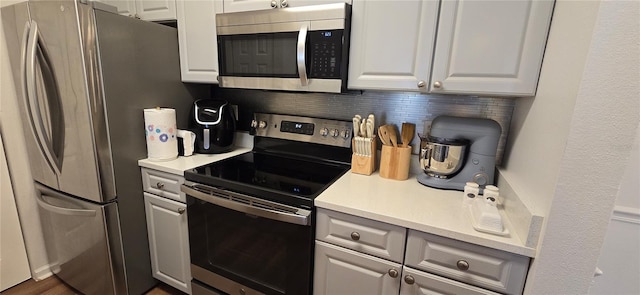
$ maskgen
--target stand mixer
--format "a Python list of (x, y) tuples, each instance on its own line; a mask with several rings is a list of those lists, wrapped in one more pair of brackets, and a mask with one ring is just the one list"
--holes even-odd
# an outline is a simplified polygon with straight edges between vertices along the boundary
[(494, 180), (495, 161), (499, 139), (501, 134), (501, 127), (496, 121), (489, 119), (446, 116), (440, 116), (433, 120), (429, 136), (421, 136), (420, 167), (426, 172), (417, 176), (418, 182), (424, 185), (436, 188), (446, 189), (463, 190), (466, 183), (472, 181), (482, 186), (493, 184)]

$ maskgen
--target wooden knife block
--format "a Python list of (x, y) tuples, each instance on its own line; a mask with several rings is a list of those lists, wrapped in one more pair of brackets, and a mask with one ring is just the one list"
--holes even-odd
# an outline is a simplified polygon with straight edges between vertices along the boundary
[[(376, 169), (376, 164), (375, 166), (377, 155), (377, 139), (375, 135), (374, 135), (371, 141), (371, 155), (369, 156), (357, 155), (354, 148), (354, 152), (352, 153), (351, 166), (351, 172), (356, 174), (371, 175)], [(352, 147), (356, 147), (355, 146), (355, 139), (352, 139)]]
[(384, 178), (399, 180), (404, 180), (408, 179), (412, 148), (411, 146), (403, 147), (395, 147), (387, 145), (382, 145), (380, 165), (380, 176)]

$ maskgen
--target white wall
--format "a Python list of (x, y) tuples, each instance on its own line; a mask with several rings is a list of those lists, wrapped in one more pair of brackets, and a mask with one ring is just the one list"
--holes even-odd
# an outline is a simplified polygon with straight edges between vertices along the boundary
[(612, 293), (621, 294), (640, 294), (640, 247), (640, 127), (636, 132), (636, 137), (631, 157), (622, 179), (616, 200), (614, 211), (607, 232), (598, 263), (598, 267), (602, 270), (603, 274), (595, 278), (594, 283), (589, 292), (593, 295), (598, 294), (607, 295)]
[[(50, 275), (44, 242), (41, 231), (37, 205), (35, 201), (35, 191), (28, 162), (25, 143), (22, 133), (22, 126), (20, 120), (15, 88), (12, 76), (2, 22), (0, 21), (0, 131), (3, 136), (9, 169), (12, 177), (16, 204), (26, 246), (29, 263), (31, 269), (32, 277), (36, 279), (41, 279)], [(4, 7), (22, 1), (2, 0), (0, 6)]]
[(503, 175), (525, 203), (545, 217), (541, 240), (536, 258), (532, 264), (525, 290), (526, 294), (587, 294), (591, 284), (622, 174), (627, 163), (640, 118), (640, 36), (639, 1), (573, 1), (557, 0), (537, 95), (534, 99), (518, 101), (510, 136), (509, 150)]

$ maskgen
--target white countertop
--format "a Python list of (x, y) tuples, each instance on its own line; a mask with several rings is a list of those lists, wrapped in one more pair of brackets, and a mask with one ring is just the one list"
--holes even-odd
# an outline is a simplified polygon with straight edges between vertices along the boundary
[(501, 211), (506, 228), (511, 232), (506, 236), (500, 236), (476, 231), (473, 227), (466, 207), (462, 203), (463, 192), (459, 191), (434, 189), (418, 183), (415, 177), (418, 173), (422, 173), (415, 155), (412, 159), (412, 169), (408, 180), (402, 181), (386, 179), (379, 176), (377, 172), (369, 176), (348, 172), (339, 179), (315, 199), (315, 206), (367, 218), (413, 229), (496, 249), (531, 257), (535, 256), (535, 249), (526, 246), (514, 232), (510, 223)]
[(148, 159), (143, 159), (138, 161), (139, 166), (177, 175), (183, 176), (185, 170), (191, 169), (237, 155), (251, 151), (250, 148), (239, 147), (230, 152), (218, 154), (196, 154), (187, 157), (181, 156), (173, 160), (165, 161), (152, 161)]
[(235, 148), (234, 150), (226, 153), (216, 154), (195, 154), (186, 157), (180, 156), (174, 160), (164, 161), (152, 161), (148, 159), (142, 159), (137, 162), (139, 166), (177, 175), (184, 176), (184, 171), (214, 162), (222, 160), (233, 156), (251, 151), (253, 144), (253, 137), (246, 132), (237, 132), (234, 144)]

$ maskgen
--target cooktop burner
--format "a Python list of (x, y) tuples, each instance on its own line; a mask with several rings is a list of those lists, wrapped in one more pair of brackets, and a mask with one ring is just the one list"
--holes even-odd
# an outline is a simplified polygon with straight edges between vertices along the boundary
[(288, 205), (309, 208), (313, 208), (313, 199), (346, 172), (350, 167), (350, 149), (351, 137), (350, 122), (278, 115), (256, 114), (252, 132), (255, 136), (253, 151), (213, 163), (185, 171), (186, 180), (253, 196)]

